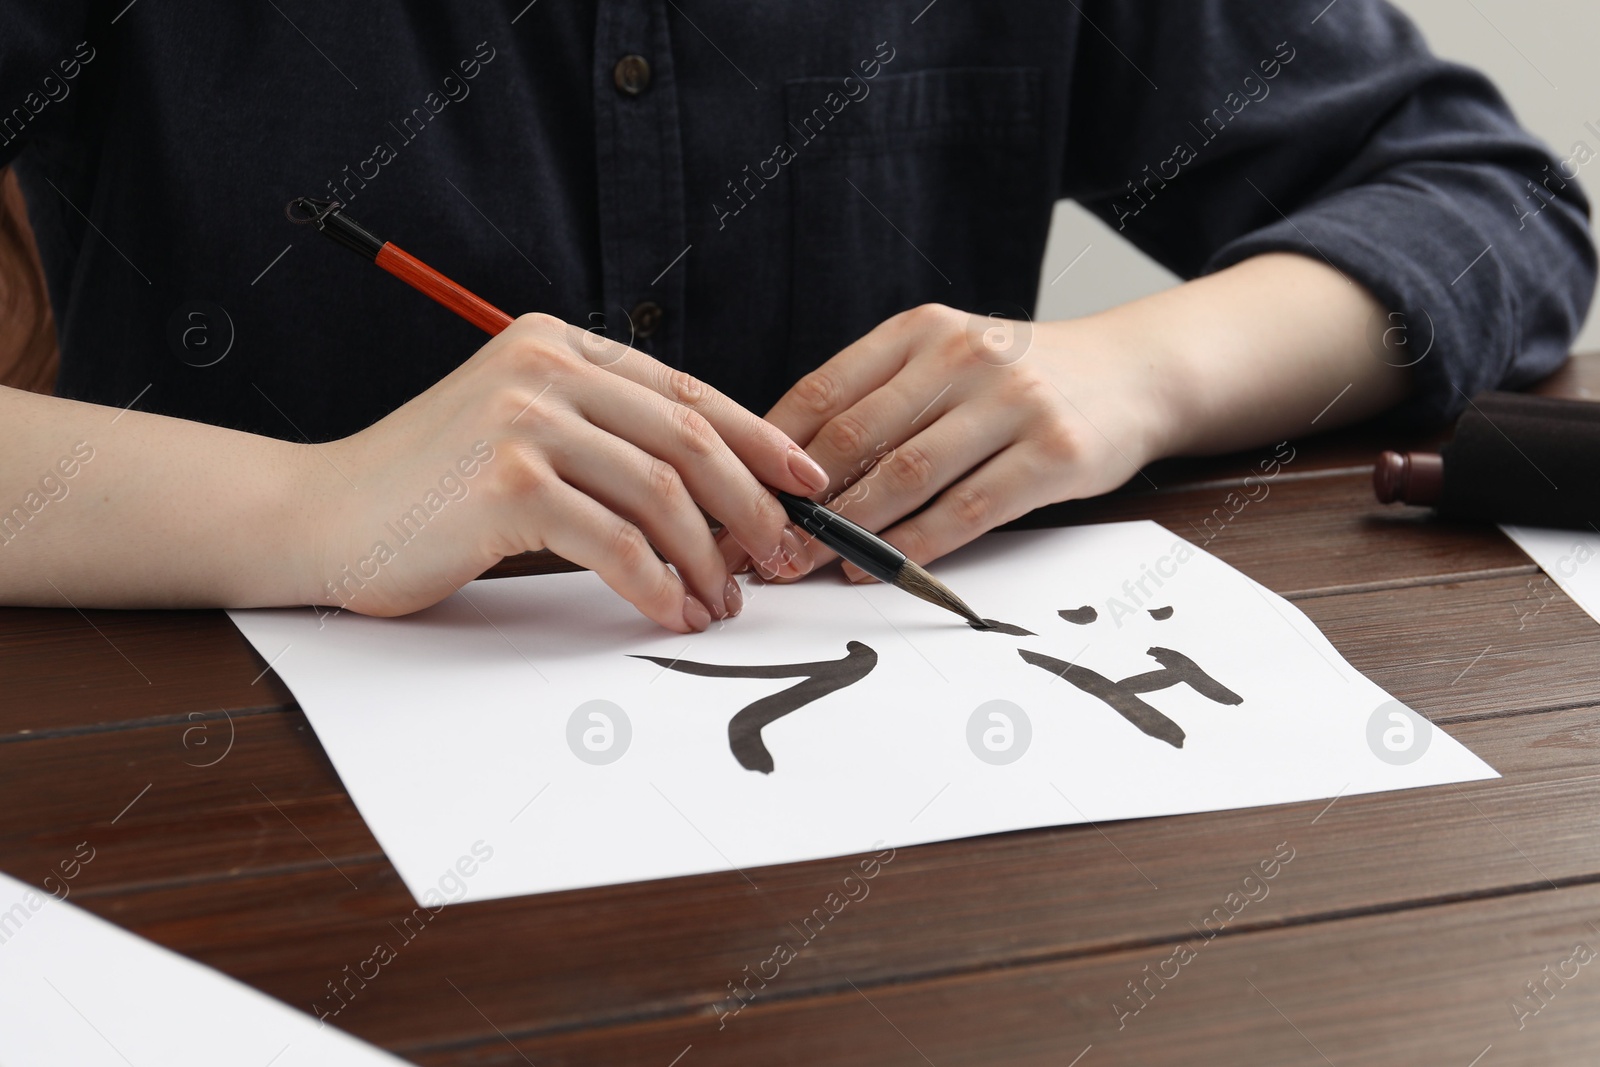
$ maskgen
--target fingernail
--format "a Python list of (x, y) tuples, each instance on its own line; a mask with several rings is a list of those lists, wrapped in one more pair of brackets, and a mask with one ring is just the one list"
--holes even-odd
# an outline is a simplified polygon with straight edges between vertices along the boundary
[(780, 536), (782, 555), (787, 568), (797, 575), (808, 573), (814, 563), (809, 549), (797, 532), (792, 526), (786, 526)]
[(735, 569), (747, 558), (747, 554), (741, 546), (730, 537), (725, 539), (719, 536), (715, 541), (715, 545), (729, 573), (735, 573)]
[(708, 628), (711, 620), (709, 610), (696, 598), (691, 595), (685, 597), (684, 612), (684, 621), (694, 632), (702, 632)]
[(782, 550), (772, 557), (763, 559), (753, 564), (757, 573), (764, 579), (770, 581), (778, 577), (780, 571), (779, 560)]
[(821, 492), (828, 487), (830, 480), (828, 474), (802, 450), (797, 447), (791, 447), (788, 456), (788, 467), (792, 474), (814, 492)]
[(753, 568), (753, 564), (750, 558), (746, 557), (740, 565), (734, 569), (734, 574), (743, 574), (750, 573)]
[(725, 618), (735, 616), (742, 610), (743, 602), (742, 591), (736, 579), (730, 577), (727, 581), (724, 592)]

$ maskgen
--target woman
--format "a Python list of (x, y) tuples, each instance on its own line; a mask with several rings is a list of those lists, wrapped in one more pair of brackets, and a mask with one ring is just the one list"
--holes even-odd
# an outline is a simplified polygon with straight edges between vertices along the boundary
[[(81, 607), (321, 604), (392, 615), (435, 603), (504, 555), (546, 547), (587, 566), (659, 624), (687, 633), (740, 609), (735, 572), (750, 558), (766, 573), (791, 579), (828, 561), (791, 528), (767, 487), (829, 498), (924, 563), (1041, 504), (1109, 491), (1154, 458), (1247, 447), (1401, 408), (1411, 420), (1448, 419), (1476, 389), (1527, 384), (1559, 365), (1587, 307), (1595, 270), (1583, 194), (1478, 74), (1431, 57), (1413, 26), (1380, 0), (1322, 3), (938, 2), (916, 10), (821, 0), (784, 11), (705, 0), (565, 0), (337, 8), (300, 2), (205, 9), (165, 3), (3, 0), (0, 157), (20, 175), (57, 318), (62, 365), (55, 397), (0, 391), (0, 603)], [(1052, 203), (1074, 197), (1190, 282), (1079, 321), (1028, 323)], [(297, 194), (340, 198), (353, 215), (523, 319), (491, 342), (382, 274), (283, 222), (282, 205)], [(838, 494), (853, 479), (871, 475), (871, 493)]]

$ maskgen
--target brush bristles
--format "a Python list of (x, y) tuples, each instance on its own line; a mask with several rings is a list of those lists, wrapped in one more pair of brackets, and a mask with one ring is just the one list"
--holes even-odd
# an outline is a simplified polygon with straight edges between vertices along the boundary
[(971, 623), (983, 625), (984, 621), (963, 601), (946, 586), (920, 566), (908, 559), (902, 567), (894, 582), (897, 587), (925, 601), (962, 616)]

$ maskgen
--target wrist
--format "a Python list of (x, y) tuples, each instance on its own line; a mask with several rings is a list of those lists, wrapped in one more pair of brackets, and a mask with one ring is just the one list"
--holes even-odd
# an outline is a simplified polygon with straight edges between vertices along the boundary
[(1036, 324), (1045, 336), (1039, 339), (1048, 350), (1063, 352), (1070, 380), (1059, 385), (1070, 393), (1074, 404), (1138, 468), (1180, 452), (1186, 441), (1184, 398), (1193, 391), (1182, 354), (1146, 329), (1136, 316), (1126, 314), (1123, 306), (1076, 319)]
[(1162, 413), (1157, 455), (1221, 454), (1254, 447), (1366, 417), (1402, 399), (1410, 385), (1405, 373), (1373, 357), (1366, 331), (1383, 308), (1370, 293), (1327, 264), (1296, 254), (1270, 253), (1094, 316), (1096, 327), (1110, 331), (1112, 349), (1149, 371), (1150, 411)]
[(263, 527), (267, 532), (267, 550), (275, 561), (270, 578), (274, 602), (303, 605), (327, 605), (329, 600), (324, 573), (338, 488), (350, 489), (330, 463), (337, 462), (318, 452), (333, 446), (274, 441), (275, 454), (271, 459), (272, 479), (260, 499), (264, 507)]

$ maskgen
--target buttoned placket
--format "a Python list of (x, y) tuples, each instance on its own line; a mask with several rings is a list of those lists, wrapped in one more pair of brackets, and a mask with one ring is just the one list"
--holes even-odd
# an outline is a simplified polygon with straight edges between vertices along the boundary
[(600, 236), (604, 308), (599, 309), (608, 337), (631, 343), (671, 366), (682, 367), (687, 271), (686, 209), (677, 95), (666, 0), (602, 0), (597, 15), (593, 72)]

